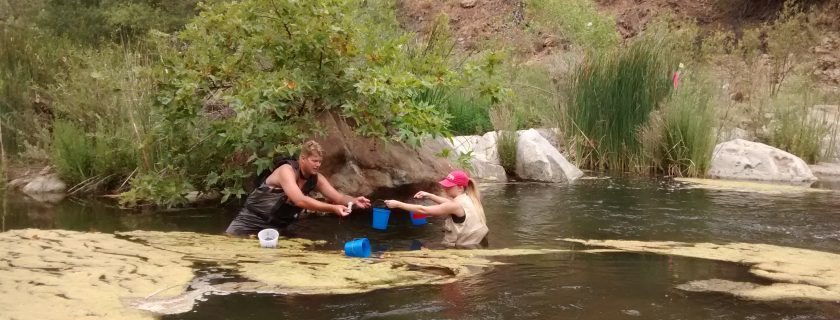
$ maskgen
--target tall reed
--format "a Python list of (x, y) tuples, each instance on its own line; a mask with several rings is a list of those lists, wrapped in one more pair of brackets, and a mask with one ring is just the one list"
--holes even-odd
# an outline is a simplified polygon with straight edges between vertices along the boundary
[(500, 164), (509, 175), (515, 172), (516, 166), (517, 138), (516, 129), (516, 125), (514, 117), (514, 112), (509, 105), (501, 105), (491, 109), (491, 119), (498, 134), (496, 142)]
[(562, 109), (564, 114), (564, 130), (571, 135), (570, 145), (574, 148), (578, 163), (586, 167), (597, 169), (626, 170), (639, 164), (641, 152), (640, 144), (636, 134), (640, 127), (647, 122), (650, 114), (672, 89), (671, 75), (676, 65), (666, 46), (660, 41), (642, 38), (631, 44), (626, 48), (605, 53), (587, 59), (576, 69), (566, 87), (566, 107)]
[(832, 130), (834, 124), (831, 120), (818, 117), (812, 109), (813, 101), (808, 95), (806, 90), (805, 93), (794, 94), (793, 97), (799, 96), (799, 100), (778, 99), (775, 104), (774, 120), (770, 123), (769, 144), (794, 154), (810, 164), (816, 163), (823, 158), (823, 149), (824, 139)]
[(709, 167), (715, 144), (715, 137), (712, 130), (715, 126), (715, 112), (711, 103), (712, 87), (701, 79), (683, 78), (679, 87), (663, 104), (661, 109), (654, 112), (649, 121), (639, 132), (639, 137), (646, 160), (638, 167), (639, 171), (649, 170), (654, 172), (680, 176), (703, 176)]

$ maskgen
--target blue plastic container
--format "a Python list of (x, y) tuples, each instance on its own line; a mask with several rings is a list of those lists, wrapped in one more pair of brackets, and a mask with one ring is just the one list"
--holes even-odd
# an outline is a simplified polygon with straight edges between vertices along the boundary
[(388, 222), (390, 214), (390, 209), (386, 208), (379, 208), (375, 207), (373, 210), (373, 221), (372, 225), (374, 229), (385, 230), (387, 229)]
[(410, 218), (413, 225), (423, 225), (427, 224), (427, 215), (411, 212), (409, 212)]
[(344, 248), (345, 255), (352, 257), (356, 257), (365, 258), (370, 257), (371, 253), (371, 249), (369, 241), (367, 238), (357, 238), (345, 243)]

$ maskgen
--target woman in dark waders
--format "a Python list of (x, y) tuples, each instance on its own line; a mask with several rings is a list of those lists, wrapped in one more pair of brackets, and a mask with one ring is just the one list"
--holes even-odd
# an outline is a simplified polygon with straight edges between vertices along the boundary
[[(319, 143), (310, 140), (303, 144), (298, 160), (287, 160), (281, 161), (265, 181), (250, 193), (243, 208), (230, 224), (226, 231), (227, 235), (238, 236), (246, 236), (255, 234), (266, 228), (284, 229), (296, 220), (300, 212), (304, 209), (322, 212), (330, 212), (340, 216), (346, 216), (351, 212), (347, 205), (352, 202), (354, 206), (361, 208), (370, 208), (370, 200), (364, 197), (352, 197), (341, 193), (334, 189), (323, 175), (318, 173), (321, 165), (323, 151)], [(308, 196), (312, 190), (316, 190), (327, 198), (330, 203), (323, 202)]]

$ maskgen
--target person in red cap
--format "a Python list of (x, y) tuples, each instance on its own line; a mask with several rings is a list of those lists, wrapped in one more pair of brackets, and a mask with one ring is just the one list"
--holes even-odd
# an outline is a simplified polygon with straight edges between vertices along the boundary
[(398, 208), (420, 214), (446, 217), (444, 228), (446, 232), (442, 244), (448, 247), (463, 248), (474, 248), (479, 247), (489, 231), (477, 187), (475, 182), (463, 171), (453, 171), (438, 183), (443, 187), (447, 197), (443, 197), (423, 191), (417, 192), (413, 197), (419, 199), (428, 199), (438, 204), (430, 206), (404, 203), (396, 200), (386, 200), (385, 205), (390, 208)]

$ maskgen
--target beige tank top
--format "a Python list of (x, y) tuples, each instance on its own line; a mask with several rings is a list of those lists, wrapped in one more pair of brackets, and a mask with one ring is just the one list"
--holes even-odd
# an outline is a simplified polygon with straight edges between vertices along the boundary
[(463, 223), (455, 223), (450, 215), (446, 218), (444, 226), (445, 236), (444, 234), (443, 244), (448, 247), (465, 248), (473, 248), (477, 247), (487, 234), (489, 230), (486, 225), (477, 214), (473, 203), (467, 194), (461, 194), (454, 199), (463, 207), (465, 215), (465, 219)]

